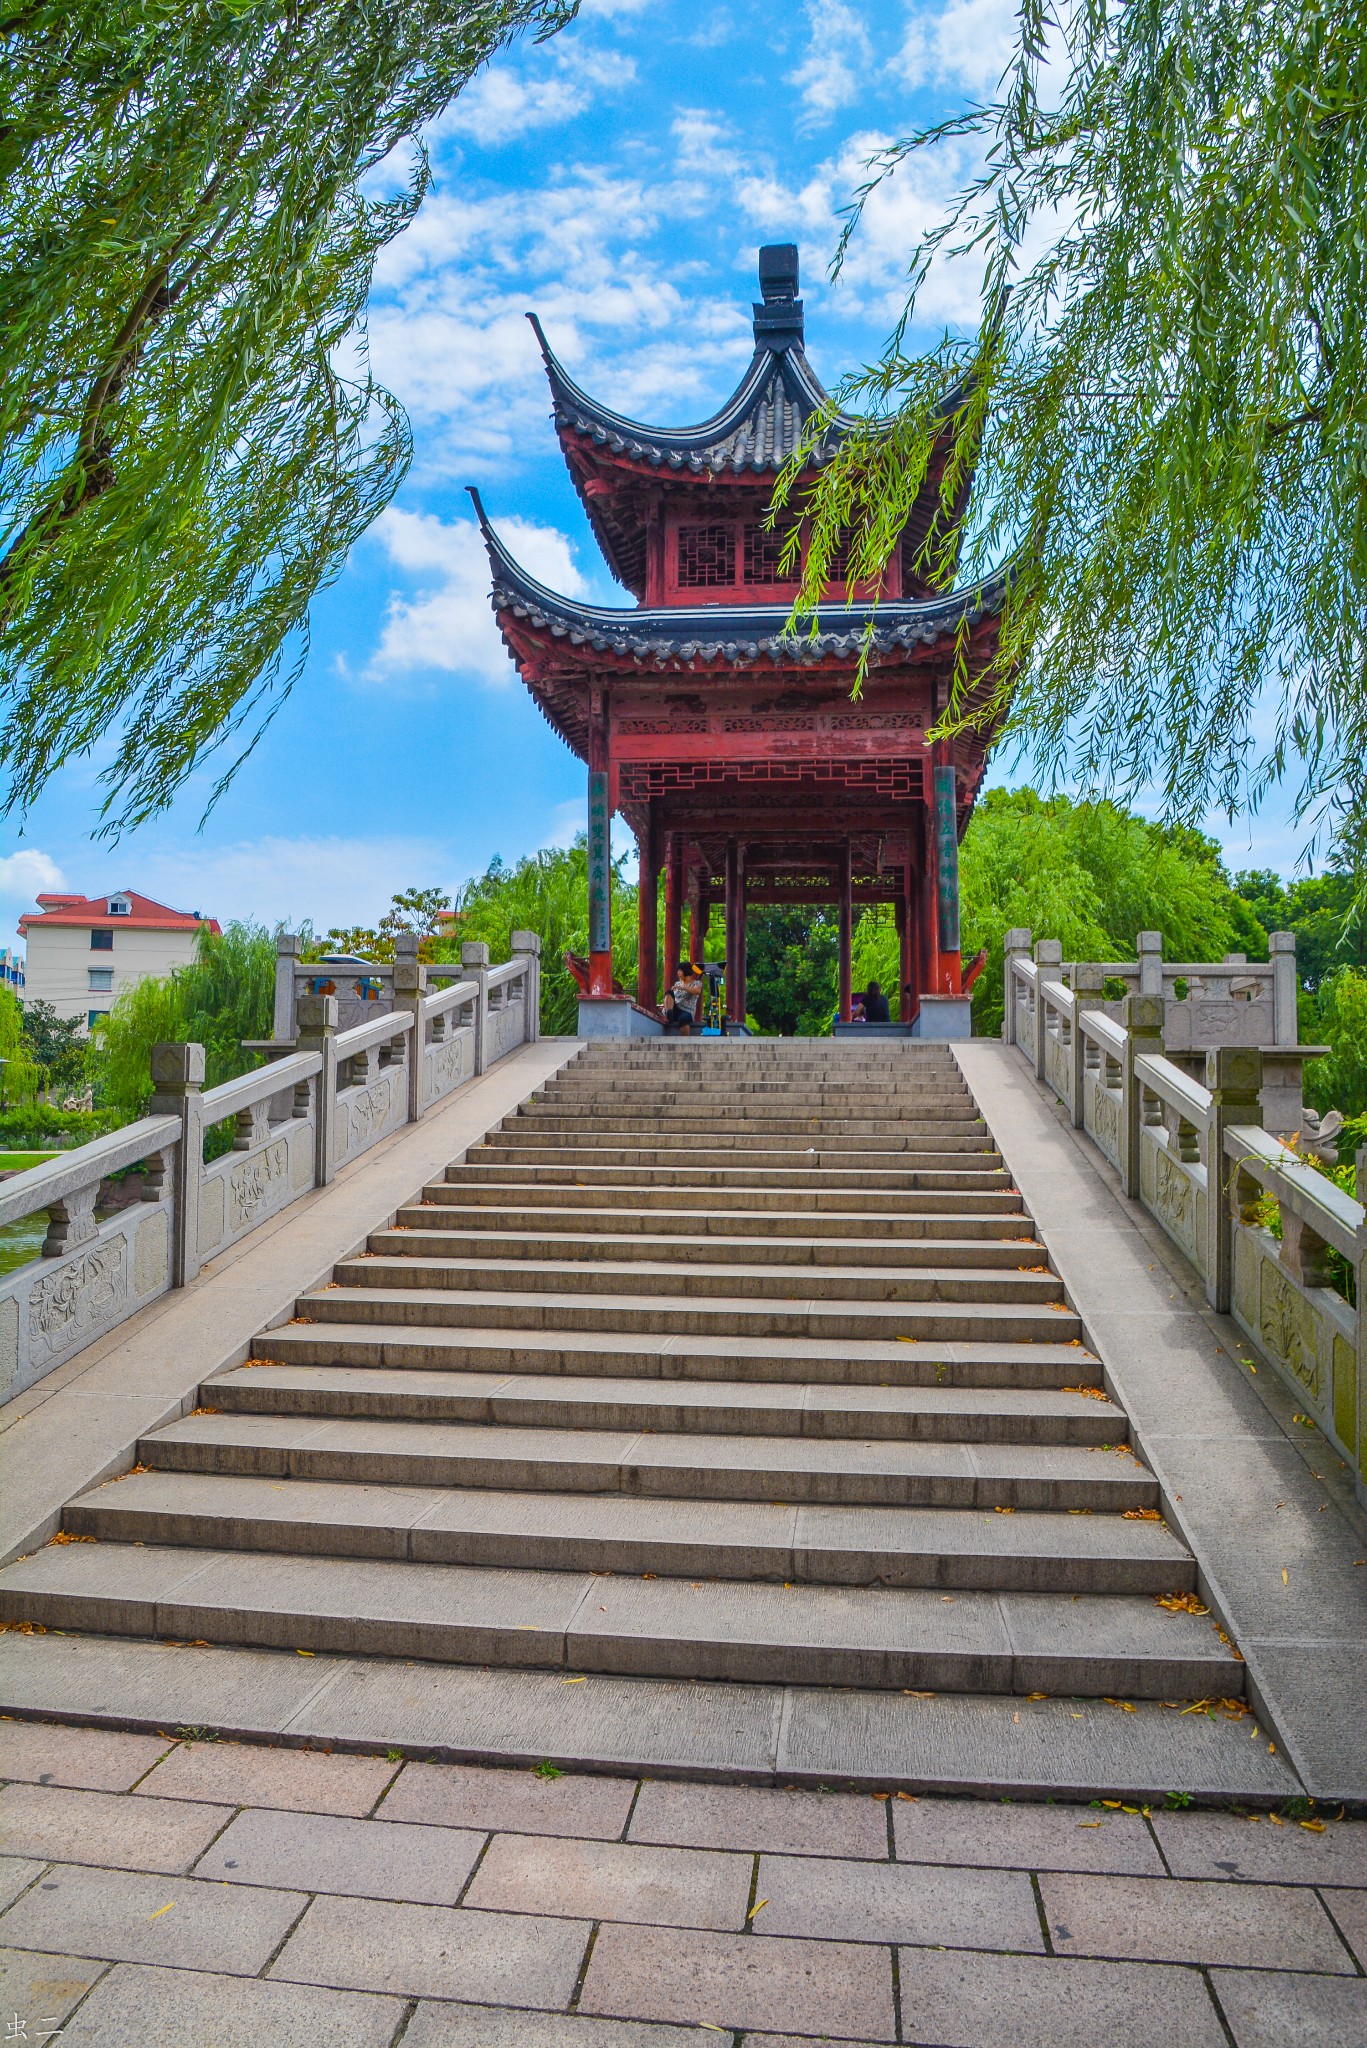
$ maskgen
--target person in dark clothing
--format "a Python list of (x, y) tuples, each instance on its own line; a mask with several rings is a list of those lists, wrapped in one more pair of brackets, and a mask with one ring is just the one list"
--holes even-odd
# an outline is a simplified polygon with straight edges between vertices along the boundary
[(888, 1001), (876, 980), (870, 980), (863, 999), (863, 1018), (866, 1023), (887, 1023), (891, 1021)]

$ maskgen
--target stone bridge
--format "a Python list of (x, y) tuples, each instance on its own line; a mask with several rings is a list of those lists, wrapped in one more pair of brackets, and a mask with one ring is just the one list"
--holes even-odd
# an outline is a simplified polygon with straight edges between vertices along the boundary
[[(534, 941), (501, 970), (482, 957), (430, 990), (414, 960), (395, 968), (391, 1008), (337, 1033), (331, 996), (299, 994), (270, 1066), (202, 1095), (191, 1052), (161, 1054), (151, 1119), (41, 1170), (50, 1238), (38, 1265), (5, 1284), (24, 1316), (2, 1436), (0, 1708), (22, 1757), (62, 1755), (61, 1729), (170, 1732), (428, 1765), (841, 1794), (1111, 1804), (1107, 1812), (1194, 1805), (1292, 1816), (1367, 1802), (1362, 1208), (1273, 1135), (1287, 1127), (1300, 1050), (1278, 1037), (1275, 963), (1202, 967), (1203, 987), (1179, 995), (1136, 963), (1069, 964), (1013, 934), (1004, 1042), (761, 1040), (593, 1042), (537, 1038)], [(660, 2044), (704, 2037), (1002, 2041), (859, 1988), (857, 1944), (903, 1939), (848, 1861), (831, 1901), (816, 1905), (815, 1866), (773, 1872), (779, 1905), (669, 1907), (670, 1927), (728, 1928), (681, 1950), (627, 1937), (641, 1910), (576, 1905), (590, 1820), (548, 1830), (584, 1838), (554, 1930), (587, 1913), (599, 1935), (560, 1970), (558, 1934), (500, 1988), (486, 1960), (450, 1989), (464, 2010), (533, 2007), (661, 2021)], [(82, 1946), (69, 1921), (25, 1890), (0, 1930), (18, 1951), (166, 1960), (152, 1944)], [(1069, 1948), (1072, 1907), (1001, 1939), (926, 1933), (912, 1940), (950, 1949), (1136, 1954), (1102, 1939)], [(1360, 1986), (1316, 1994), (1336, 2029), (1361, 2019), (1366, 1942), (1288, 1966)], [(515, 1917), (486, 1857), (469, 1895), (406, 1878), (371, 1896)], [(380, 1962), (290, 1980), (419, 1996), (431, 1975)], [(825, 1990), (741, 1992), (786, 1934)], [(140, 1202), (96, 1215), (98, 1177), (134, 1158), (158, 1161)], [(628, 2033), (429, 2031), (422, 2040), (607, 2044)], [(236, 1869), (208, 1850), (133, 1869), (187, 1870), (188, 1901)], [(714, 1860), (765, 1842), (691, 1835), (677, 1817), (653, 1839)], [(1152, 2030), (1029, 2033), (1028, 2040), (1165, 2041), (1176, 2006)], [(108, 1861), (52, 1845), (18, 1800), (20, 1855)], [(433, 1840), (456, 1815), (439, 1804), (380, 1817)], [(671, 1971), (719, 1986), (706, 2008), (659, 1989)], [(247, 1882), (344, 1895), (345, 1881), (279, 1874)], [(202, 1166), (203, 1127), (236, 1118), (237, 1141)], [(1210, 1043), (1202, 1003), (1251, 1006)]]

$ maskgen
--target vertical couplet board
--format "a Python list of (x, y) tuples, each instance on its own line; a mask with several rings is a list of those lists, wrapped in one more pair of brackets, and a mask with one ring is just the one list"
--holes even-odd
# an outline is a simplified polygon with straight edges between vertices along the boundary
[(607, 772), (594, 770), (589, 773), (588, 832), (588, 879), (589, 953), (607, 953), (611, 947), (610, 908), (610, 822)]
[(933, 771), (939, 946), (941, 953), (958, 953), (961, 947), (959, 901), (956, 775), (953, 766), (936, 766)]

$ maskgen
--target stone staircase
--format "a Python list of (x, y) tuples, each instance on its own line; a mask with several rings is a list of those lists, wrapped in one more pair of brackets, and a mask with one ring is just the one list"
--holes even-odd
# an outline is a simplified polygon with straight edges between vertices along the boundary
[(252, 1362), (203, 1382), (196, 1411), (140, 1440), (136, 1470), (71, 1502), (62, 1541), (0, 1574), (0, 1618), (67, 1630), (536, 1670), (915, 1691), (1175, 1699), (1241, 1693), (1242, 1667), (1206, 1616), (1158, 1604), (1195, 1589), (1195, 1562), (1157, 1515), (1157, 1485), (1140, 1458), (948, 1047), (910, 1043), (684, 1041), (591, 1045), (299, 1305), (295, 1321), (265, 1333)]

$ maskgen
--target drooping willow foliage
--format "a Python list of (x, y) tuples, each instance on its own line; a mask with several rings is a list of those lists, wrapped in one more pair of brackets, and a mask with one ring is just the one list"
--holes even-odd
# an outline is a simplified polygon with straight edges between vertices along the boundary
[[(1017, 48), (996, 99), (899, 144), (874, 163), (841, 245), (842, 259), (870, 193), (925, 151), (974, 149), (980, 168), (911, 258), (906, 312), (881, 358), (837, 394), (868, 417), (823, 475), (802, 606), (814, 603), (835, 545), (853, 528), (854, 574), (875, 581), (923, 479), (946, 460), (946, 405), (956, 432), (923, 562), (945, 586), (1010, 561), (1014, 570), (989, 702), (956, 691), (944, 729), (962, 719), (1027, 737), (1036, 765), (1102, 794), (1157, 788), (1173, 815), (1251, 803), (1282, 775), (1294, 776), (1298, 802), (1360, 845), (1367, 769), (1367, 358), (1367, 15), (1349, 0), (1022, 0)], [(982, 265), (986, 316), (978, 333), (915, 356), (907, 338), (931, 268), (954, 258)]]
[(485, 58), (521, 29), (549, 35), (576, 11), (570, 0), (0, 0), (0, 688), (6, 805), (21, 810), (64, 761), (105, 742), (106, 830), (119, 830), (163, 806), (197, 761), (235, 735), (248, 750), (303, 664), (309, 603), (398, 485), (410, 456), (407, 424), (399, 404), (371, 379), (362, 317), (377, 254), (412, 218), (427, 184), (427, 161), (415, 144), (397, 197), (368, 198), (360, 181), (449, 102)]

